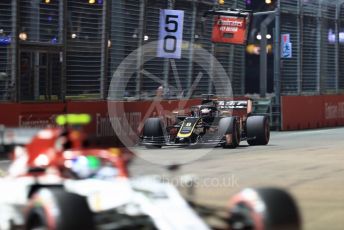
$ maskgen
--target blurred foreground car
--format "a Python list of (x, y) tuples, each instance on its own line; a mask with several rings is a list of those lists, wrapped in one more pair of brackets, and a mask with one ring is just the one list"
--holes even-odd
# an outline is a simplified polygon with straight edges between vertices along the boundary
[[(116, 148), (106, 149), (88, 148), (84, 147), (85, 135), (80, 131), (65, 127), (40, 130), (27, 145), (15, 147), (13, 154), (14, 158), (6, 176), (0, 179), (0, 230), (27, 229), (68, 230), (117, 229), (161, 229), (165, 230), (192, 229), (210, 229), (196, 212), (197, 206), (190, 206), (173, 185), (164, 183), (152, 176), (129, 177), (127, 167), (131, 157), (128, 150)], [(247, 189), (236, 195), (230, 202), (228, 216), (223, 219), (230, 229), (299, 229), (300, 223), (299, 215), (295, 204), (290, 196), (282, 190), (274, 189)], [(63, 123), (68, 123), (68, 116), (60, 117)]]
[(242, 100), (238, 101), (230, 100), (214, 100), (209, 98), (213, 95), (206, 95), (207, 99), (203, 100), (201, 105), (193, 106), (190, 108), (191, 112), (187, 115), (177, 115), (172, 125), (168, 126), (165, 125), (163, 119), (154, 117), (147, 119), (144, 125), (140, 144), (144, 145), (148, 148), (159, 148), (166, 145), (180, 146), (207, 145), (219, 146), (233, 148), (237, 147), (241, 141), (247, 141), (249, 145), (264, 145), (268, 144), (270, 137), (269, 119), (267, 115), (258, 115), (252, 114), (252, 100)]

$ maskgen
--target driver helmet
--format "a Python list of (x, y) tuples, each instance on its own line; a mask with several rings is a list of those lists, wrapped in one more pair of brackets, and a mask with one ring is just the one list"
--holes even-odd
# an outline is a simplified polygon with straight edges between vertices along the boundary
[(211, 115), (211, 110), (208, 108), (203, 108), (202, 110), (201, 108), (201, 113), (200, 113), (202, 118), (206, 117), (210, 117)]
[(101, 163), (99, 158), (94, 156), (78, 156), (72, 160), (72, 164), (71, 169), (78, 178), (83, 179), (89, 178), (96, 174), (96, 172), (100, 169)]

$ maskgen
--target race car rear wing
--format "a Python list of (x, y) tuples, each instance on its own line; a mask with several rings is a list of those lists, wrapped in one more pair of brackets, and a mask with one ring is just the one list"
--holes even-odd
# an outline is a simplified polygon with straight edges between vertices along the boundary
[(231, 110), (237, 111), (239, 110), (248, 114), (252, 112), (252, 101), (250, 100), (229, 100), (227, 101), (218, 101), (218, 106), (217, 104), (218, 109), (222, 111)]
[(232, 110), (235, 112), (239, 112), (240, 114), (247, 113), (245, 114), (264, 115), (271, 115), (271, 100), (265, 99), (258, 99), (253, 101), (250, 99), (246, 100), (230, 100), (226, 101), (222, 100), (223, 101), (218, 101), (218, 109), (222, 111)]
[(235, 109), (246, 109), (251, 106), (252, 106), (252, 102), (249, 100), (242, 100), (234, 101), (236, 100), (231, 100), (229, 101), (218, 101), (218, 109), (222, 110)]

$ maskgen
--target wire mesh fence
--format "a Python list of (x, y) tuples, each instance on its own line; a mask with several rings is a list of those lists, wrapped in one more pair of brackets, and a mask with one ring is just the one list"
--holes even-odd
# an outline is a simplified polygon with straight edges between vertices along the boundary
[(281, 34), (289, 34), (292, 45), (292, 58), (285, 58), (281, 60), (282, 64), (281, 73), (281, 93), (285, 95), (294, 94), (300, 95), (305, 94), (310, 95), (339, 93), (344, 91), (343, 78), (343, 50), (342, 48), (344, 43), (343, 10), (344, 1), (340, 0), (330, 1), (319, 0), (307, 1), (295, 1), (281, 0)]
[(12, 29), (12, 25), (13, 21), (12, 16), (12, 9), (13, 5), (11, 0), (4, 0), (0, 2), (0, 100), (11, 100), (13, 97), (15, 86), (13, 79), (13, 67), (12, 62), (14, 58), (13, 53), (15, 49), (14, 44), (14, 35)]
[(73, 1), (67, 1), (67, 16), (68, 20), (66, 62), (66, 75), (67, 97), (73, 97), (78, 96), (84, 98), (100, 98), (101, 69), (104, 67), (101, 61), (102, 51), (102, 28), (103, 26), (102, 15), (105, 14), (103, 4), (89, 4), (88, 1), (78, 0)]
[[(184, 11), (184, 22), (183, 39), (187, 42), (183, 46), (183, 58), (167, 61), (161, 58), (146, 60), (136, 57), (136, 63), (127, 70), (129, 80), (125, 86), (123, 99), (148, 99), (153, 97), (162, 85), (167, 98), (179, 98), (195, 81), (202, 68), (193, 61), (195, 49), (202, 48), (216, 57), (226, 71), (227, 75), (231, 80), (234, 95), (243, 95), (245, 91), (245, 62), (244, 47), (238, 46), (214, 44), (210, 42), (212, 20), (205, 20), (203, 13), (216, 5), (213, 1), (129, 0), (97, 0), (93, 1), (79, 0), (72, 1), (62, 0), (1, 0), (0, 5), (0, 100), (61, 100), (65, 98), (88, 99), (105, 99), (110, 82), (116, 69), (127, 56), (141, 46), (158, 40), (159, 20), (160, 9), (165, 9), (171, 6), (175, 9)], [(281, 91), (283, 95), (321, 94), (344, 93), (344, 0), (327, 1), (323, 0), (301, 1), (280, 0), (281, 6), (281, 34), (289, 34), (292, 45), (292, 57), (281, 59)], [(193, 96), (197, 97), (205, 93), (213, 93), (214, 89), (212, 73), (204, 73)], [(245, 8), (245, 0), (228, 0), (223, 7)], [(175, 75), (178, 75), (180, 87), (176, 90)]]
[[(122, 0), (77, 0), (73, 1), (61, 0), (5, 0), (0, 3), (0, 50), (0, 100), (35, 101), (46, 100), (81, 99), (106, 99), (109, 85), (115, 71), (125, 58), (140, 47), (153, 41), (157, 41), (159, 37), (159, 19), (160, 9), (171, 8), (184, 11), (183, 46), (183, 55), (182, 59), (168, 60), (156, 57), (146, 60), (138, 54), (135, 58), (136, 64), (127, 68), (128, 79), (121, 99), (148, 99), (154, 97), (156, 90), (163, 86), (167, 98), (177, 98), (182, 95), (188, 90), (197, 77), (201, 67), (194, 63), (194, 49), (201, 48), (206, 50), (217, 58), (226, 70), (228, 76), (219, 76), (224, 79), (230, 77), (235, 87), (233, 87), (236, 94), (244, 94), (244, 48), (227, 45), (213, 45), (210, 40), (212, 20), (205, 21), (203, 13), (215, 7), (217, 3), (211, 0), (194, 1)], [(213, 93), (212, 73), (201, 78), (192, 96), (199, 96), (204, 93)], [(225, 7), (245, 8), (245, 0), (227, 0)], [(175, 81), (177, 74), (180, 87), (176, 90), (172, 88)]]
[[(215, 93), (211, 73), (206, 71), (194, 61), (194, 50), (202, 48), (216, 57), (226, 71), (228, 76), (220, 76), (224, 78), (231, 77), (233, 85), (234, 92), (238, 95), (244, 93), (244, 48), (227, 45), (213, 45), (210, 41), (212, 24), (212, 20), (206, 20), (203, 16), (204, 12), (208, 11), (214, 7), (214, 1), (161, 1), (149, 0), (138, 4), (138, 1), (131, 1), (129, 0), (117, 5), (115, 10), (117, 13), (111, 19), (111, 42), (112, 46), (109, 51), (111, 59), (110, 63), (109, 82), (114, 73), (125, 57), (134, 51), (140, 46), (149, 44), (159, 39), (159, 23), (160, 9), (167, 9), (173, 2), (173, 9), (184, 11), (184, 20), (182, 54), (182, 58), (169, 60), (156, 57), (144, 58), (137, 57), (137, 65), (128, 66), (126, 72), (129, 80), (125, 84), (125, 89), (117, 89), (123, 91), (123, 97), (130, 100), (143, 99), (149, 99), (155, 96), (157, 91), (161, 87), (165, 98), (179, 98), (185, 96), (195, 82), (199, 83), (190, 96), (197, 97), (207, 93)], [(245, 8), (245, 2), (241, 0), (226, 1), (226, 7)], [(124, 33), (125, 40), (117, 42), (118, 36)], [(202, 77), (198, 79), (199, 73), (202, 73)], [(120, 14), (124, 11), (129, 14)]]
[(31, 42), (35, 42), (57, 44), (62, 44), (62, 39), (61, 20), (59, 12), (59, 1), (50, 1), (48, 4), (41, 0), (22, 0), (18, 2), (19, 10), (19, 24), (20, 36), (21, 40)]

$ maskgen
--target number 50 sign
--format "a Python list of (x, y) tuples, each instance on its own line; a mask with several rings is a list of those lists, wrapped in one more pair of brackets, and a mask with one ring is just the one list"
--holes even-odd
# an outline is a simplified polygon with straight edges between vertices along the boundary
[(158, 47), (157, 54), (158, 57), (168, 58), (172, 58), (181, 59), (182, 40), (183, 32), (183, 27), (184, 11), (176, 10), (169, 10), (161, 9), (160, 12), (160, 27)]

